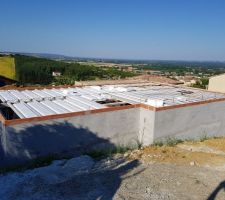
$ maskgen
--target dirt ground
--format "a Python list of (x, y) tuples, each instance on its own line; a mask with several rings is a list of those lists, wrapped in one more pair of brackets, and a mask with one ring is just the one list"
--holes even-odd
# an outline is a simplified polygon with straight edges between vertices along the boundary
[(145, 163), (161, 162), (182, 165), (192, 165), (214, 169), (221, 170), (225, 170), (225, 138), (217, 138), (205, 140), (201, 142), (186, 142), (179, 144), (175, 146), (153, 146), (147, 147), (141, 150), (131, 152), (129, 155), (130, 159), (139, 159)]
[(0, 196), (2, 200), (14, 199), (25, 200), (37, 200), (41, 199), (52, 200), (59, 200), (63, 199), (72, 200), (92, 200), (97, 199), (106, 200), (110, 199), (117, 200), (195, 200), (225, 200), (225, 138), (207, 140), (202, 142), (187, 142), (179, 144), (173, 147), (165, 146), (160, 147), (156, 146), (147, 147), (141, 150), (137, 150), (118, 155), (98, 161), (93, 159), (88, 156), (83, 156), (69, 160), (56, 161), (52, 165), (20, 173), (11, 173), (4, 175), (0, 175)]

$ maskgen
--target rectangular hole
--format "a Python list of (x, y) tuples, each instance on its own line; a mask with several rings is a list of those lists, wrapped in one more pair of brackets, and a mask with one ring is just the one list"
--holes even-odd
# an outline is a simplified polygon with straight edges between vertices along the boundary
[(96, 100), (97, 103), (107, 105), (105, 106), (112, 107), (121, 106), (132, 105), (129, 103), (125, 102), (115, 99), (105, 99), (107, 100), (97, 101)]
[(5, 105), (1, 104), (0, 107), (0, 112), (6, 120), (19, 119), (19, 118), (13, 110), (9, 107)]

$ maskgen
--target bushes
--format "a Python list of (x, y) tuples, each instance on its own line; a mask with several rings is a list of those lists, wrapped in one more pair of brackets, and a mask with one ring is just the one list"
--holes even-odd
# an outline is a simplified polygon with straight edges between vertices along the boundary
[[(120, 70), (113, 68), (102, 69), (102, 68), (89, 65), (81, 65), (78, 63), (69, 63), (41, 58), (19, 55), (15, 55), (16, 73), (16, 77), (20, 84), (24, 85), (25, 84), (38, 84), (47, 85), (53, 82), (57, 85), (62, 84), (73, 84), (76, 79), (77, 81), (84, 80), (95, 80), (96, 78), (101, 79), (107, 77), (108, 79), (121, 77), (122, 78), (135, 75), (133, 73), (120, 71)], [(62, 73), (62, 78), (54, 78), (51, 73), (55, 71)]]
[(154, 145), (157, 146), (165, 146), (163, 145), (168, 146), (174, 146), (178, 144), (183, 142), (183, 140), (171, 137), (169, 137), (165, 138), (165, 139), (154, 142)]

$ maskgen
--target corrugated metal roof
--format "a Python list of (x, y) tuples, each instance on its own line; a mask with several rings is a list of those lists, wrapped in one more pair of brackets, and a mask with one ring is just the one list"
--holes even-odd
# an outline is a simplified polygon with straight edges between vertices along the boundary
[(0, 102), (5, 103), (21, 118), (26, 118), (74, 112), (104, 108), (108, 107), (95, 101), (103, 101), (112, 98), (128, 103), (133, 104), (141, 103), (148, 104), (153, 104), (157, 107), (182, 104), (193, 102), (198, 102), (207, 100), (225, 98), (225, 94), (215, 93), (196, 89), (171, 86), (132, 86), (128, 85), (120, 86), (109, 86), (89, 86), (81, 88), (67, 88), (35, 90), (28, 90), (20, 91), (16, 90), (0, 91)]

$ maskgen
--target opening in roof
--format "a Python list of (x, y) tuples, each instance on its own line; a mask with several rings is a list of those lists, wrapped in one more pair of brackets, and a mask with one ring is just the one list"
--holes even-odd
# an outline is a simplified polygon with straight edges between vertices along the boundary
[(0, 104), (0, 112), (2, 115), (6, 120), (19, 119), (19, 117), (9, 106), (4, 104)]
[(130, 103), (124, 102), (120, 100), (114, 99), (108, 99), (104, 100), (96, 101), (97, 103), (105, 105), (108, 107), (122, 106), (131, 105)]
[(179, 90), (181, 91), (177, 91), (181, 93), (181, 95), (189, 94), (193, 94), (195, 92), (188, 90), (190, 91), (186, 90)]

